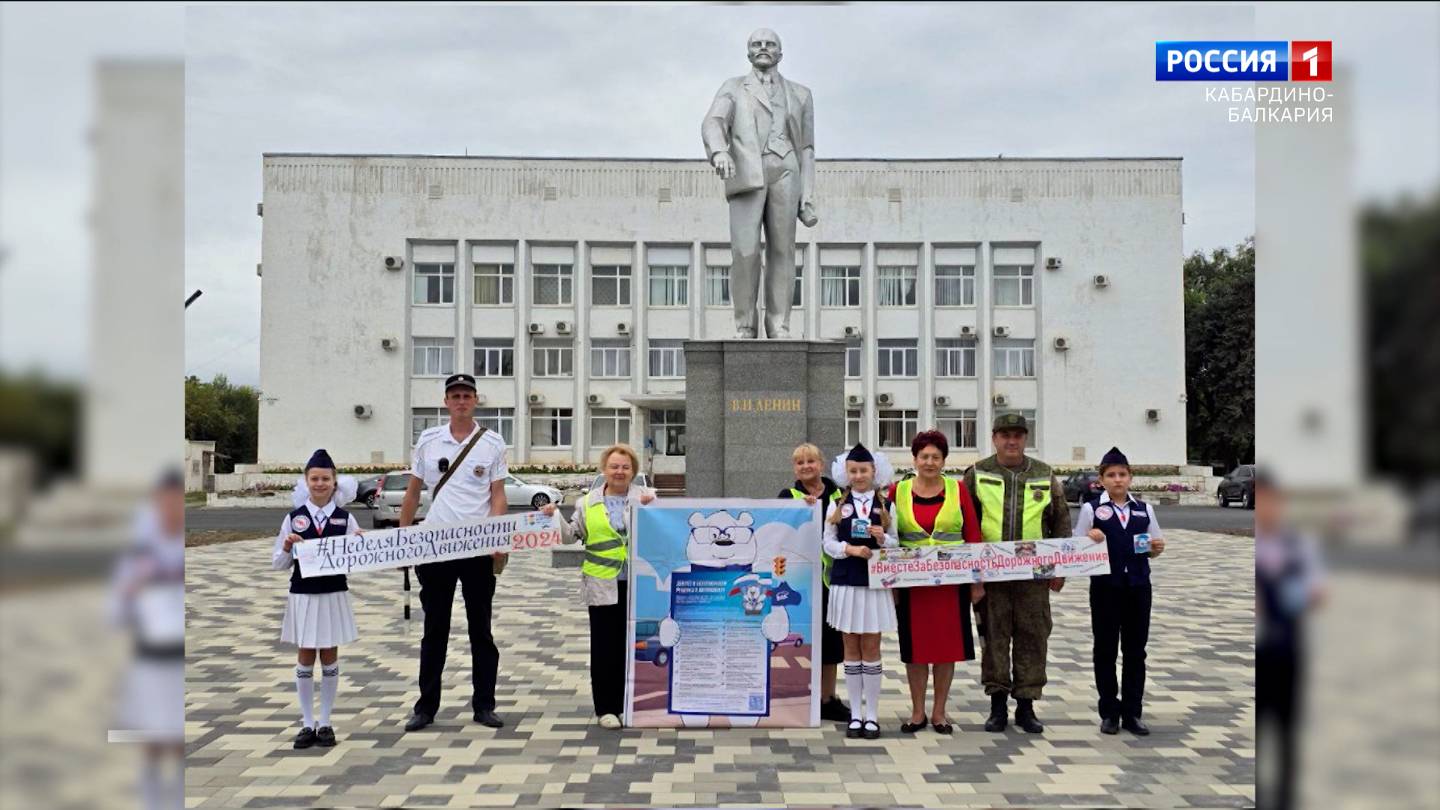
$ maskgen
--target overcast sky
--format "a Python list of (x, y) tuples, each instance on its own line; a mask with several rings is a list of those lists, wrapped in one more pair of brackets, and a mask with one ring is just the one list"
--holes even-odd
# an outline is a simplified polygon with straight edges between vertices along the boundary
[[(17, 303), (28, 292), (58, 292), (82, 308), (89, 254), (69, 240), (82, 221), (29, 222), (23, 212), (26, 195), (71, 195), (70, 215), (83, 216), (88, 180), (83, 157), (63, 173), (32, 172), (34, 155), (81, 154), (90, 109), (88, 81), (62, 81), (45, 69), (47, 53), (108, 55), (172, 43), (183, 12), (186, 73), (186, 287), (206, 292), (187, 315), (186, 372), (258, 384), (260, 217), (261, 153), (271, 151), (702, 158), (698, 124), (722, 79), (745, 71), (744, 37), (759, 25), (775, 28), (785, 42), (782, 72), (813, 88), (819, 157), (1183, 156), (1186, 252), (1232, 245), (1253, 232), (1253, 130), (1226, 120), (1224, 106), (1206, 102), (1202, 85), (1154, 82), (1152, 60), (1156, 39), (1334, 39), (1337, 59), (1358, 62), (1354, 118), (1357, 186), (1368, 195), (1435, 187), (1440, 18), (1434, 5), (1394, 8), (1301, 7), (1308, 20), (1280, 31), (1258, 30), (1249, 6), (885, 6), (510, 7), (225, 6), (139, 8), (110, 14), (4, 8), (0, 164), (5, 206), (0, 235), (9, 255), (0, 278), (0, 364), (44, 364), (65, 373), (83, 368), (83, 328), (45, 335), (54, 316)], [(56, 250), (34, 250), (36, 229), (55, 237)]]

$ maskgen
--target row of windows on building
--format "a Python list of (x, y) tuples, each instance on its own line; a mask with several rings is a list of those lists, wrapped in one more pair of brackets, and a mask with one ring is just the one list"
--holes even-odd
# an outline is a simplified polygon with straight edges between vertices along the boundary
[[(535, 264), (531, 274), (531, 304), (538, 306), (573, 306), (576, 273), (573, 264)], [(1034, 265), (998, 265), (993, 268), (991, 283), (991, 303), (1000, 307), (1032, 307), (1035, 299)], [(477, 306), (509, 306), (515, 304), (515, 264), (473, 264), (473, 304)], [(820, 266), (820, 305), (829, 308), (860, 308), (864, 296), (860, 266)], [(419, 305), (454, 305), (456, 298), (455, 263), (416, 263), (412, 303)], [(936, 265), (933, 304), (940, 307), (976, 307), (976, 269), (974, 265)], [(590, 268), (590, 305), (601, 307), (632, 307), (633, 267), (602, 265)], [(689, 307), (690, 283), (688, 266), (653, 266), (648, 266), (647, 305), (653, 307)], [(878, 307), (913, 307), (917, 305), (918, 268), (914, 266), (879, 266), (876, 270)], [(707, 266), (705, 270), (705, 306), (730, 307), (730, 266)], [(804, 307), (803, 271), (797, 274), (792, 300), (793, 307)]]
[[(530, 447), (538, 450), (569, 449), (573, 447), (576, 410), (569, 408), (533, 408), (528, 412)], [(659, 455), (685, 456), (685, 410), (647, 410), (647, 428), (644, 434), (644, 449)], [(590, 408), (588, 443), (593, 450), (617, 443), (632, 444), (632, 410), (625, 408)], [(978, 451), (978, 412), (974, 409), (941, 409), (936, 412), (935, 427), (946, 434), (953, 450)], [(901, 409), (877, 411), (878, 446), (883, 449), (905, 449), (919, 429), (919, 411)], [(512, 408), (476, 408), (476, 421), (505, 438), (507, 445), (514, 447), (516, 410)], [(423, 430), (448, 423), (448, 412), (442, 408), (414, 408), (411, 419), (411, 441), (412, 447)], [(846, 411), (846, 447), (862, 442), (863, 412), (857, 408)], [(1034, 449), (1037, 432), (1034, 409), (1003, 409), (996, 414), (1013, 412), (1023, 414), (1031, 424), (1027, 446)]]
[[(992, 341), (992, 374), (995, 379), (1027, 379), (1035, 377), (1035, 341), (1031, 339), (996, 339)], [(940, 378), (976, 378), (978, 342), (973, 338), (936, 338), (933, 376)], [(876, 372), (879, 378), (913, 378), (918, 376), (919, 344), (918, 338), (877, 339)], [(590, 341), (590, 378), (629, 379), (632, 375), (632, 347), (627, 339), (594, 339)], [(413, 338), (412, 369), (413, 376), (447, 376), (456, 372), (456, 346), (451, 338)], [(567, 378), (574, 376), (574, 341), (557, 339), (532, 340), (532, 377)], [(515, 340), (511, 339), (478, 339), (473, 339), (473, 374), (478, 377), (514, 377)], [(685, 378), (684, 340), (649, 339), (646, 350), (647, 376), (653, 379)], [(845, 360), (847, 378), (862, 378), (863, 343), (858, 339), (847, 340)]]

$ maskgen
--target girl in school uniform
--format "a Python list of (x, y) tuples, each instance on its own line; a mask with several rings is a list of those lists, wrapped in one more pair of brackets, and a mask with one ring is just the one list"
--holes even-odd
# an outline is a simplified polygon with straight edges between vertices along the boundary
[[(336, 738), (330, 720), (339, 680), (338, 647), (358, 639), (345, 575), (303, 578), (293, 551), (295, 544), (328, 536), (360, 535), (358, 522), (342, 506), (355, 498), (357, 483), (351, 476), (338, 477), (335, 465), (325, 449), (317, 449), (306, 464), (304, 475), (295, 490), (295, 509), (285, 517), (275, 542), (271, 565), (276, 570), (291, 569), (289, 594), (281, 631), (281, 642), (297, 645), (296, 688), (301, 710), (302, 728), (294, 741), (294, 749), (336, 745)], [(314, 693), (314, 665), (318, 653), (322, 668), (320, 709), (317, 721), (312, 709)]]
[(880, 633), (896, 631), (897, 623), (893, 598), (889, 592), (868, 588), (868, 561), (874, 548), (898, 546), (884, 498), (877, 489), (888, 483), (894, 472), (883, 454), (878, 460), (859, 443), (842, 459), (837, 458), (832, 470), (833, 478), (846, 488), (825, 524), (822, 548), (832, 558), (830, 595), (826, 623), (841, 632), (845, 651), (844, 664), (851, 714), (846, 737), (879, 738), (878, 701), (883, 675), (880, 654)]

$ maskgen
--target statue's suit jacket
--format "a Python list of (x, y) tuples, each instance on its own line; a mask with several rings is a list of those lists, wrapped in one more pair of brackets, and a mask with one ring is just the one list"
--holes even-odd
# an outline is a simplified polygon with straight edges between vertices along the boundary
[[(765, 88), (752, 72), (725, 81), (719, 90), (702, 124), (702, 138), (710, 159), (719, 151), (728, 151), (735, 164), (735, 175), (725, 181), (726, 198), (765, 187), (762, 156), (772, 124), (772, 103)], [(805, 86), (785, 79), (777, 71), (775, 75), (786, 93), (787, 103), (786, 133), (799, 161), (804, 150), (814, 148), (814, 123), (811, 91)], [(813, 188), (802, 188), (802, 195), (811, 196)], [(803, 177), (804, 182), (811, 182), (813, 178)]]

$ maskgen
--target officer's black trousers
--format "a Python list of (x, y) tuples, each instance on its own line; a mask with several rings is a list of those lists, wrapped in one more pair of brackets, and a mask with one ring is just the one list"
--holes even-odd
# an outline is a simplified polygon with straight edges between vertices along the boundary
[(618, 601), (615, 605), (589, 606), (590, 648), (590, 669), (593, 705), (596, 717), (608, 714), (623, 715), (627, 657), (627, 581), (618, 581)]
[[(1093, 660), (1098, 696), (1098, 711), (1101, 718), (1141, 717), (1145, 677), (1145, 647), (1148, 640), (1152, 595), (1151, 585), (1115, 585), (1099, 577), (1091, 579), (1090, 599), (1093, 637)], [(1123, 655), (1122, 672), (1119, 685), (1116, 676), (1117, 653)]]
[(414, 569), (421, 587), (420, 599), (425, 614), (419, 677), (420, 696), (414, 707), (415, 712), (434, 717), (439, 708), (443, 673), (451, 626), (451, 613), (457, 581), (461, 585), (465, 606), (472, 661), (472, 707), (474, 711), (494, 710), (499, 654), (491, 633), (492, 602), (496, 584), (491, 556), (476, 557), (419, 565)]

